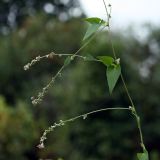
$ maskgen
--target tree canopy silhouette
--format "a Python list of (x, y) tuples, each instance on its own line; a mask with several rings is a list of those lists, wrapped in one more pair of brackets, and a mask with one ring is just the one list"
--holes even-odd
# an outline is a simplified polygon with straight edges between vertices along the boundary
[(20, 0), (22, 1), (16, 0), (1, 0), (0, 3), (0, 29), (1, 33), (8, 33), (10, 30), (15, 28), (19, 26), (27, 16), (33, 16), (38, 12), (46, 13), (47, 14), (53, 16), (51, 17), (56, 17), (63, 21), (69, 20), (72, 17), (80, 17), (82, 14), (82, 10), (81, 12), (80, 6), (77, 0)]

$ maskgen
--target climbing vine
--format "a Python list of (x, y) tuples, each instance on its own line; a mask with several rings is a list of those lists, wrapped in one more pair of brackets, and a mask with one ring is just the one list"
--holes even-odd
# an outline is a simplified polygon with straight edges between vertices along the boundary
[[(57, 79), (63, 75), (64, 70), (71, 62), (75, 60), (75, 58), (78, 58), (84, 61), (93, 61), (99, 63), (100, 63), (106, 67), (106, 81), (108, 84), (109, 92), (111, 96), (116, 86), (117, 81), (121, 78), (122, 84), (123, 86), (129, 101), (130, 101), (130, 106), (126, 107), (108, 108), (104, 108), (79, 115), (69, 119), (65, 120), (61, 120), (57, 123), (55, 123), (47, 129), (44, 132), (41, 138), (40, 137), (40, 142), (38, 146), (39, 149), (45, 148), (45, 141), (47, 138), (48, 133), (52, 132), (53, 131), (58, 127), (60, 127), (81, 118), (86, 119), (89, 115), (98, 113), (99, 112), (103, 112), (111, 110), (123, 110), (128, 112), (128, 113), (133, 115), (137, 124), (137, 128), (139, 132), (140, 141), (139, 143), (142, 148), (143, 152), (137, 153), (137, 156), (138, 160), (149, 160), (149, 156), (145, 146), (142, 132), (141, 121), (136, 109), (136, 107), (133, 101), (129, 91), (124, 77), (121, 71), (124, 68), (121, 68), (121, 63), (120, 58), (117, 58), (117, 57), (112, 40), (112, 36), (110, 31), (111, 29), (110, 21), (111, 17), (111, 8), (112, 8), (111, 4), (108, 4), (103, 0), (103, 3), (105, 8), (107, 20), (104, 20), (100, 18), (96, 17), (86, 18), (85, 21), (90, 24), (85, 34), (83, 39), (84, 43), (75, 53), (71, 54), (58, 54), (54, 52), (52, 52), (44, 56), (38, 56), (29, 63), (24, 66), (24, 70), (27, 70), (38, 62), (42, 59), (52, 58), (52, 57), (56, 56), (63, 57), (61, 56), (66, 57), (64, 63), (57, 73), (53, 76), (48, 84), (40, 91), (36, 97), (31, 97), (32, 103), (34, 105), (40, 104), (42, 102), (43, 98), (47, 93), (47, 92)], [(109, 33), (105, 36), (108, 36), (110, 44), (112, 49), (113, 57), (109, 56), (105, 56), (103, 55), (96, 57), (94, 57), (91, 55), (82, 56), (78, 54), (100, 33), (103, 29), (107, 28), (108, 32)]]

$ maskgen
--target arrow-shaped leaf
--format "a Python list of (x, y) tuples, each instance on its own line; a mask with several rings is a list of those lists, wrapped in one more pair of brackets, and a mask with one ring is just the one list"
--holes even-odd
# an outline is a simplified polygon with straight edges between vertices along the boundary
[(95, 17), (92, 18), (88, 18), (84, 20), (90, 23), (90, 25), (87, 30), (83, 39), (84, 40), (86, 40), (88, 38), (97, 31), (100, 27), (100, 26), (105, 25), (105, 21), (102, 20), (102, 19)]
[(94, 33), (98, 30), (101, 25), (102, 24), (94, 24), (90, 25), (86, 32), (85, 36), (84, 36), (83, 40), (86, 40), (88, 38)]
[(107, 67), (107, 71), (106, 72), (107, 78), (109, 89), (110, 94), (111, 94), (119, 78), (121, 73), (121, 69), (120, 65), (114, 65), (116, 66), (111, 65)]

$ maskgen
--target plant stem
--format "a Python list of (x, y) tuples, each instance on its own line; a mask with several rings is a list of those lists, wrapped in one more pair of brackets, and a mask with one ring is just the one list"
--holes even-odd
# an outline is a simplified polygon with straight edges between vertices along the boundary
[(135, 106), (132, 99), (127, 86), (123, 76), (121, 72), (121, 76), (120, 74), (122, 82), (125, 89), (127, 95), (130, 101), (132, 107), (134, 107)]
[(52, 132), (56, 127), (59, 127), (65, 125), (67, 123), (72, 122), (78, 119), (83, 118), (85, 120), (89, 114), (90, 115), (96, 113), (105, 111), (110, 110), (132, 110), (129, 108), (117, 107), (115, 108), (104, 108), (97, 110), (96, 110), (83, 114), (80, 115), (66, 120), (60, 120), (59, 123), (55, 123), (47, 129), (46, 129), (40, 139), (40, 143), (37, 147), (41, 149), (42, 148), (44, 148), (44, 142), (47, 138), (48, 133)]
[(88, 115), (92, 115), (91, 114), (100, 112), (110, 110), (131, 110), (129, 108), (117, 107), (115, 108), (104, 108), (97, 110), (92, 111), (81, 115), (75, 117), (64, 121), (62, 122), (68, 122), (73, 121), (77, 119), (82, 118), (85, 116), (87, 117)]
[[(133, 101), (128, 89), (128, 88), (125, 81), (123, 76), (121, 72), (121, 76), (120, 76), (125, 90), (131, 104), (131, 110), (133, 115), (135, 116), (137, 124), (138, 130), (139, 130), (140, 138), (141, 143), (140, 143), (143, 150), (143, 151), (147, 151), (146, 150), (144, 143), (142, 131), (140, 118), (137, 113), (136, 108)], [(105, 0), (103, 0), (103, 4), (104, 4), (107, 16), (109, 26), (108, 24), (108, 33), (109, 39), (111, 46), (113, 54), (113, 55), (116, 61), (117, 58), (114, 46), (112, 40), (110, 29), (110, 22), (109, 24), (110, 20), (110, 13), (108, 11), (107, 6)]]

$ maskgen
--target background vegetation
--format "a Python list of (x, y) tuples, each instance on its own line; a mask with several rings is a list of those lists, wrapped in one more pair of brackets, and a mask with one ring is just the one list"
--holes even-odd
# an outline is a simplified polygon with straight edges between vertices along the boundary
[[(39, 142), (39, 138), (43, 132), (43, 130), (56, 121), (61, 119), (65, 119), (82, 113), (103, 107), (114, 107), (118, 106), (127, 107), (129, 104), (120, 81), (112, 96), (109, 95), (106, 80), (104, 66), (93, 62), (84, 62), (77, 59), (63, 73), (63, 77), (57, 81), (51, 89), (41, 105), (34, 107), (31, 104), (30, 97), (36, 94), (50, 79), (56, 72), (63, 63), (63, 59), (55, 57), (49, 60), (41, 62), (25, 73), (22, 67), (37, 55), (43, 55), (52, 51), (59, 53), (74, 53), (82, 44), (81, 40), (85, 32), (86, 26), (81, 19), (84, 15), (77, 2), (69, 0), (66, 4), (65, 1), (1, 1), (0, 8), (1, 23), (0, 52), (0, 160), (13, 159), (11, 160), (44, 159), (49, 158), (55, 160), (61, 157), (65, 160), (121, 160), (136, 159), (135, 155), (139, 149), (139, 139), (136, 125), (131, 116), (123, 111), (117, 111), (100, 113), (90, 116), (85, 120), (79, 120), (56, 130), (55, 132), (51, 133), (44, 150), (39, 150), (35, 147)], [(129, 88), (142, 118), (144, 136), (147, 148), (150, 154), (152, 160), (160, 160), (160, 117), (159, 97), (160, 93), (160, 66), (159, 62), (160, 56), (160, 29), (150, 25), (145, 28), (148, 30), (148, 35), (144, 41), (140, 41), (133, 34), (129, 32), (124, 35), (121, 31), (113, 32), (114, 43), (118, 54), (122, 62), (123, 73), (127, 80)], [(80, 54), (105, 55), (111, 55), (111, 48), (108, 42), (107, 33), (105, 30), (91, 43)], [(48, 13), (43, 7), (50, 4), (54, 9), (54, 13)], [(9, 13), (15, 18), (12, 24), (8, 19)]]

